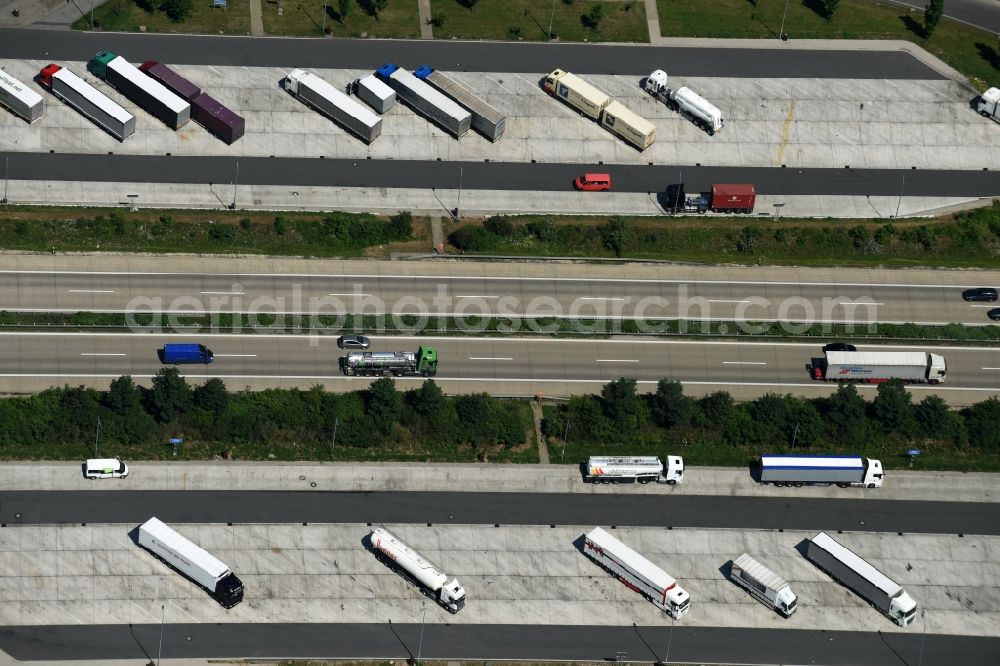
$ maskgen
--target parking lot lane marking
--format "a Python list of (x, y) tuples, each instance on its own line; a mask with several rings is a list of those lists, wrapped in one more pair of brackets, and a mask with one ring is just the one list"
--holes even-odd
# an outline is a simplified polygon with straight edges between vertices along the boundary
[(511, 361), (514, 359), (511, 357), (469, 357), (469, 360), (490, 361)]
[(81, 353), (80, 356), (126, 356), (126, 353)]
[(257, 357), (257, 354), (214, 354), (214, 357)]
[(983, 367), (982, 370), (989, 371), (1000, 371), (1000, 367)]
[(115, 293), (115, 290), (106, 290), (84, 289), (68, 289), (68, 293)]

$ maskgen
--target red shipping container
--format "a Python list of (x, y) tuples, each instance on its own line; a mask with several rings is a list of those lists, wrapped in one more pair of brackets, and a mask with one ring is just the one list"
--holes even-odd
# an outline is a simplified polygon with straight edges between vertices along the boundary
[(718, 211), (752, 213), (756, 197), (755, 187), (750, 184), (713, 184), (712, 191), (711, 209)]

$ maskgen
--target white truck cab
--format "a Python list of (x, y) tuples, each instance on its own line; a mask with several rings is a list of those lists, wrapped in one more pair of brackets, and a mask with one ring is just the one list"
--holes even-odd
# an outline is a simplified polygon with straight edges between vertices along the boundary
[(85, 478), (92, 479), (115, 478), (126, 478), (129, 473), (129, 467), (118, 457), (106, 459), (88, 459), (84, 466), (84, 472)]
[(991, 119), (995, 121), (1000, 121), (1000, 89), (993, 87), (984, 92), (980, 97), (977, 106), (977, 111), (983, 116)]
[(879, 488), (883, 485), (884, 471), (880, 460), (874, 459), (866, 459), (865, 474), (863, 483), (863, 487), (870, 488)]
[(683, 482), (684, 470), (684, 464), (681, 456), (675, 456), (665, 455), (663, 474), (665, 482), (669, 484), (679, 484)]
[(890, 602), (889, 615), (892, 620), (902, 627), (906, 626), (912, 623), (915, 618), (917, 605), (914, 599), (904, 590)]

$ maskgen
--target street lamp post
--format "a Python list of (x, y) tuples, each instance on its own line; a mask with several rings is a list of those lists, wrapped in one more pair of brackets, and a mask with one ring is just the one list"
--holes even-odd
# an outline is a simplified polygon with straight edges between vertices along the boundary
[(548, 33), (548, 37), (551, 41), (552, 37), (552, 31), (554, 20), (555, 0), (553, 0), (551, 9), (550, 18), (550, 23)]
[(664, 665), (669, 663), (669, 655), (672, 638), (672, 633), (674, 626), (674, 619), (671, 615), (671, 625), (668, 636), (668, 640), (666, 653), (664, 661)]
[(239, 164), (238, 159), (236, 162), (235, 171), (234, 188), (233, 201), (230, 207), (234, 211), (236, 207), (237, 198), (238, 180), (239, 168)]
[(424, 632), (424, 628), (426, 609), (426, 602), (422, 600), (422, 606), (421, 627), (420, 636), (418, 644), (418, 650), (415, 664), (419, 664), (422, 650), (422, 644)]
[(457, 204), (455, 211), (455, 217), (457, 220), (460, 215), (460, 207), (462, 188), (463, 184), (464, 170), (461, 166), (460, 169), (460, 177), (458, 193)]
[(4, 180), (4, 195), (2, 200), (0, 200), (0, 204), (6, 204), (8, 201), (8, 189), (9, 177), (8, 173), (9, 161), (9, 157), (5, 157)]
[(160, 666), (160, 661), (162, 653), (163, 634), (165, 617), (165, 604), (161, 604), (161, 628), (158, 651), (157, 660), (157, 666)]
[(784, 26), (788, 8), (789, 0), (786, 0), (781, 25), (779, 32), (779, 39), (782, 39), (784, 36)]
[(324, 2), (323, 9), (323, 20), (322, 31), (325, 36), (326, 33), (326, 26), (327, 8), (327, 4), (328, 3)]
[(561, 453), (561, 461), (564, 460), (565, 449), (566, 447), (568, 435), (568, 431), (570, 428), (570, 422), (568, 419), (564, 430), (564, 439), (562, 448)]
[(99, 457), (98, 456), (98, 446), (100, 429), (101, 425), (101, 420), (99, 415), (97, 418), (97, 424), (95, 438), (95, 458)]

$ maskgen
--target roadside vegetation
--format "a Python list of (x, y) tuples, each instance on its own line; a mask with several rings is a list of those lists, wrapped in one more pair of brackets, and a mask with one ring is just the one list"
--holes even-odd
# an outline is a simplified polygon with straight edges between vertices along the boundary
[(546, 407), (543, 428), (552, 461), (581, 462), (590, 455), (639, 454), (654, 455), (681, 454), (688, 465), (746, 466), (762, 453), (808, 453), (851, 452), (879, 459), (888, 470), (909, 467), (908, 449), (921, 450), (912, 468), (1000, 472), (1000, 400), (994, 397), (959, 411), (951, 410), (942, 398), (930, 394), (917, 403), (898, 379), (879, 385), (874, 401), (866, 401), (852, 384), (843, 385), (829, 398), (808, 399), (790, 395), (769, 394), (748, 402), (736, 403), (728, 393), (721, 390), (698, 400), (685, 395), (679, 382), (661, 379), (654, 394), (637, 394), (635, 380), (624, 378), (606, 384), (599, 395), (577, 395), (563, 405)]
[(426, 219), (415, 220), (408, 212), (386, 218), (364, 213), (290, 213), (286, 214), (216, 211), (146, 211), (131, 213), (123, 209), (34, 209), (30, 207), (2, 207), (0, 211), (0, 249), (54, 252), (86, 251), (231, 254), (236, 253), (325, 257), (332, 256), (387, 256), (391, 250), (426, 249), (430, 244), (429, 224)]
[(780, 218), (659, 218), (641, 217), (571, 218), (552, 216), (490, 217), (481, 224), (466, 224), (449, 233), (449, 242), (458, 252), (525, 256), (620, 257), (735, 264), (789, 264), (822, 266), (839, 265), (905, 267), (926, 266), (1000, 268), (1000, 204), (994, 202), (992, 206), (933, 219), (869, 220), (850, 222)]
[[(1000, 49), (995, 35), (948, 19), (941, 19), (930, 29), (923, 11), (871, 0), (794, 0), (787, 5), (784, 30), (792, 41), (815, 39), (899, 39), (915, 43), (969, 77), (974, 86), (982, 90), (1000, 81)], [(786, 3), (778, 0), (657, 0), (662, 35), (668, 37), (736, 38), (777, 40)], [(928, 0), (930, 6), (941, 0)]]
[[(392, 0), (382, 3), (375, 0), (323, 0), (289, 0), (283, 3), (283, 13), (280, 17), (277, 12), (278, 2), (263, 2), (263, 29), (267, 35), (299, 36), (321, 36), (325, 34), (336, 37), (415, 38), (420, 37), (420, 19), (416, 0)], [(324, 20), (324, 4), (326, 15)]]
[(230, 391), (218, 377), (193, 387), (173, 368), (165, 368), (155, 376), (149, 389), (139, 386), (127, 375), (113, 381), (108, 392), (79, 387), (52, 388), (32, 396), (0, 399), (0, 459), (73, 460), (92, 457), (97, 421), (100, 417), (100, 452), (134, 460), (175, 459), (171, 437), (185, 440), (177, 449), (176, 460), (341, 460), (485, 462), (538, 462), (531, 408), (526, 401), (496, 399), (484, 393), (449, 397), (430, 379), (417, 389), (400, 392), (391, 378), (379, 378), (364, 390), (334, 395), (317, 386), (308, 390), (284, 389)]
[[(213, 7), (211, 0), (109, 0), (94, 9), (93, 15), (97, 29), (107, 31), (133, 32), (188, 33), (238, 35), (250, 34), (249, 2), (231, 0), (226, 8)], [(79, 3), (85, 14), (71, 26), (78, 30), (92, 30), (90, 3)]]

